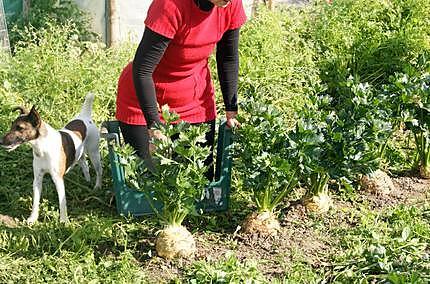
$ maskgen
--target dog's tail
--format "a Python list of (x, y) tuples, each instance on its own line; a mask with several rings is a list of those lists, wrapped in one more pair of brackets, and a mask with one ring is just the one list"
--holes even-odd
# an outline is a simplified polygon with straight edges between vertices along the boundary
[(94, 101), (95, 95), (94, 93), (89, 92), (86, 96), (83, 104), (81, 109), (80, 116), (91, 117), (92, 110), (92, 106)]

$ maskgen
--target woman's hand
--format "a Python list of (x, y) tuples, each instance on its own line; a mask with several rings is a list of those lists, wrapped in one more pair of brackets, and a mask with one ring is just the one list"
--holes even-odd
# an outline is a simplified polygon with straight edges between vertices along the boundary
[(238, 112), (236, 111), (226, 111), (226, 120), (227, 126), (231, 128), (240, 127), (240, 123), (237, 121), (236, 117)]
[[(160, 140), (165, 141), (168, 139), (160, 130), (156, 129), (148, 129), (149, 136), (149, 140), (151, 141), (152, 137), (153, 138)], [(149, 147), (149, 151), (151, 154), (155, 152), (156, 148), (156, 146), (150, 142)]]

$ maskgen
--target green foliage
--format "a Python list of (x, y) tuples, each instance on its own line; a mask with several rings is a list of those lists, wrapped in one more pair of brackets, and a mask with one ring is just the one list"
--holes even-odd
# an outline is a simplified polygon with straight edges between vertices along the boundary
[(33, 259), (3, 255), (0, 259), (0, 281), (3, 283), (26, 283), (31, 281), (33, 283), (80, 283), (84, 282), (105, 283), (129, 283), (130, 279), (134, 279), (135, 282), (146, 283), (146, 277), (139, 273), (139, 268), (134, 259), (129, 253), (124, 253), (117, 260), (111, 256), (104, 257), (98, 260), (91, 254), (85, 255), (78, 259), (71, 253), (64, 253), (59, 257), (54, 257), (47, 255)]
[(92, 281), (97, 282), (110, 283), (127, 282), (131, 279), (138, 279), (143, 282), (144, 275), (139, 271), (136, 258), (131, 254), (136, 231), (141, 232), (144, 227), (128, 224), (122, 220), (116, 220), (110, 216), (105, 218), (87, 213), (86, 217), (74, 218), (68, 226), (58, 223), (58, 216), (46, 216), (42, 223), (29, 227), (21, 223), (18, 228), (8, 228), (0, 224), (0, 283), (24, 283), (30, 281), (34, 283), (65, 283), (71, 281), (75, 283)]
[(341, 97), (335, 97), (325, 94), (310, 97), (311, 103), (306, 105), (298, 114), (298, 120), (294, 129), (290, 130), (287, 136), (287, 154), (291, 162), (299, 167), (302, 179), (307, 180), (309, 191), (316, 193), (320, 192), (325, 188), (329, 178), (334, 178), (341, 182), (354, 181), (358, 175), (371, 173), (379, 168), (386, 144), (393, 131), (389, 117), (390, 112), (381, 106), (386, 103), (386, 97), (382, 94), (377, 93), (370, 85), (356, 82), (350, 77), (345, 86), (348, 91)]
[(37, 43), (37, 40), (28, 35), (30, 35), (27, 31), (45, 29), (54, 26), (60, 27), (65, 25), (75, 27), (79, 40), (91, 40), (96, 38), (96, 35), (90, 31), (90, 17), (78, 8), (77, 4), (75, 2), (68, 0), (32, 0), (27, 17), (20, 13), (17, 14), (8, 19), (9, 27), (10, 33), (9, 31), (10, 42), (13, 49), (18, 45), (21, 46), (27, 46), (30, 42)]
[(201, 283), (230, 283), (234, 284), (245, 283), (269, 283), (262, 273), (258, 270), (255, 262), (249, 261), (243, 263), (238, 260), (238, 258), (232, 253), (226, 255), (225, 259), (210, 262), (200, 261), (195, 262), (186, 272), (188, 283), (194, 284)]
[(329, 158), (337, 165), (336, 170), (338, 171), (333, 177), (345, 177), (349, 178), (354, 177), (358, 174), (367, 174), (374, 171), (380, 167), (381, 158), (385, 150), (385, 146), (393, 131), (393, 128), (389, 119), (389, 113), (381, 106), (386, 103), (384, 95), (376, 92), (369, 84), (356, 82), (353, 78), (349, 78), (344, 87), (348, 90), (342, 97), (336, 97), (328, 98), (329, 103), (321, 107), (327, 115), (327, 132), (326, 139), (332, 149)]
[(206, 125), (201, 125), (193, 126), (183, 121), (178, 122), (179, 116), (174, 113), (170, 113), (167, 106), (163, 106), (163, 118), (165, 123), (157, 125), (157, 129), (168, 138), (166, 139), (159, 139), (153, 138), (152, 142), (156, 148), (152, 160), (145, 163), (134, 155), (130, 155), (130, 150), (118, 151), (123, 161), (121, 162), (125, 168), (127, 181), (135, 188), (143, 191), (148, 194), (148, 199), (153, 200), (148, 192), (153, 193), (153, 198), (163, 204), (162, 209), (157, 208), (153, 204), (153, 208), (160, 218), (160, 221), (168, 225), (180, 225), (186, 216), (191, 213), (196, 214), (195, 204), (197, 200), (201, 199), (204, 187), (208, 185), (209, 182), (205, 175), (209, 167), (203, 163), (210, 153), (210, 148), (202, 146), (205, 141), (205, 134), (208, 130)]
[(271, 103), (279, 109), (287, 119), (287, 124), (292, 124), (295, 109), (303, 104), (307, 99), (307, 94), (320, 89), (318, 70), (316, 66), (313, 42), (309, 37), (309, 28), (311, 21), (310, 14), (306, 8), (298, 8), (290, 7), (287, 11), (272, 12), (262, 8), (257, 17), (253, 18), (241, 29), (240, 48), (239, 46), (240, 58), (239, 94), (245, 100), (252, 98), (257, 101)]
[(236, 139), (234, 150), (238, 158), (235, 166), (240, 176), (243, 180), (243, 188), (247, 191), (253, 191), (253, 200), (259, 212), (268, 211), (272, 212), (292, 190), (297, 183), (296, 176), (296, 171), (286, 158), (285, 150), (286, 132), (286, 126), (283, 117), (279, 111), (268, 105), (264, 105), (252, 100), (242, 106), (244, 115), (238, 118), (242, 125), (235, 133)]
[[(302, 112), (303, 118), (297, 121), (294, 129), (288, 131), (285, 148), (287, 148), (286, 153), (288, 159), (294, 166), (298, 168), (299, 175), (306, 185), (306, 196), (315, 196), (327, 189), (327, 186), (330, 176), (335, 176), (339, 165), (337, 160), (332, 158), (337, 154), (332, 152), (334, 150), (330, 142), (327, 122), (334, 116), (326, 114), (322, 111), (316, 110), (311, 108), (309, 112), (305, 110)], [(328, 98), (318, 98), (322, 101)]]
[(384, 91), (389, 97), (390, 104), (387, 108), (391, 108), (391, 118), (396, 124), (405, 123), (407, 128), (413, 132), (417, 153), (417, 163), (427, 169), (430, 167), (430, 112), (430, 76), (427, 72), (421, 75), (415, 76), (409, 76), (405, 74), (397, 74), (391, 78), (391, 84), (384, 86)]
[(430, 7), (430, 0), (412, 0), (379, 1), (365, 0), (358, 1), (344, 0), (339, 0), (330, 5), (323, 5), (317, 6), (314, 25), (312, 27), (312, 37), (315, 41), (315, 45), (317, 49), (317, 59), (322, 81), (328, 85), (329, 93), (333, 95), (342, 96), (342, 88), (339, 84), (346, 81), (349, 76), (353, 76), (363, 82), (368, 82), (373, 85), (379, 86), (387, 82), (390, 76), (396, 72), (408, 69), (421, 69), (420, 63), (430, 49), (430, 24), (428, 14)]
[[(273, 204), (289, 193), (293, 172), (327, 168), (334, 177), (351, 176), (378, 166), (389, 128), (383, 118), (407, 120), (409, 129), (427, 128), (427, 92), (422, 88), (427, 79), (421, 76), (429, 65), (429, 0), (360, 1), (337, 0), (331, 5), (321, 5), (279, 12), (261, 11), (258, 17), (251, 20), (241, 29), (239, 99), (250, 103), (242, 110), (242, 128), (236, 131), (240, 157), (235, 164), (237, 202), (233, 208), (233, 215), (209, 216), (208, 241), (232, 250), (241, 250), (240, 239), (210, 232), (222, 226), (231, 232), (246, 208), (242, 197), (251, 189), (260, 205)], [(104, 158), (105, 170), (103, 190), (93, 192), (77, 167), (66, 176), (66, 191), (71, 223), (67, 226), (58, 223), (58, 199), (52, 182), (47, 178), (44, 183), (40, 222), (29, 228), (20, 221), (17, 228), (8, 228), (0, 223), (0, 282), (11, 283), (31, 282), (38, 283), (92, 282), (96, 283), (163, 282), (162, 277), (172, 277), (170, 267), (178, 272), (178, 263), (166, 265), (152, 256), (154, 223), (147, 223), (148, 219), (127, 219), (117, 216), (112, 200), (109, 166)], [(367, 210), (363, 204), (354, 204), (354, 216), (345, 218), (336, 211), (322, 219), (308, 219), (304, 225), (314, 234), (322, 232), (330, 249), (309, 248), (318, 250), (316, 260), (291, 258), (290, 251), (278, 252), (276, 247), (271, 248), (275, 257), (268, 260), (265, 256), (251, 264), (238, 255), (217, 261), (198, 262), (183, 270), (184, 281), (210, 282), (331, 283), (429, 283), (429, 204), (398, 208), (382, 213)], [(30, 11), (29, 22), (34, 28), (23, 22), (13, 30), (14, 56), (0, 58), (0, 131), (4, 132), (16, 114), (10, 111), (19, 104), (30, 108), (34, 103), (45, 121), (58, 128), (79, 111), (85, 94), (89, 91), (97, 92), (93, 118), (98, 122), (114, 118), (116, 83), (122, 68), (132, 57), (135, 46), (125, 45), (118, 49), (106, 49), (102, 43), (87, 42), (86, 22), (68, 1), (59, 1), (61, 7), (53, 7), (53, 1), (34, 1), (35, 8)], [(0, 149), (0, 212), (24, 221), (30, 211), (32, 172), (31, 167), (32, 155), (29, 146), (23, 146), (10, 154)], [(299, 138), (292, 140), (302, 143), (302, 168), (293, 166), (286, 152), (292, 149), (284, 144), (291, 138), (290, 126), (296, 126), (295, 118), (299, 118)], [(256, 267), (276, 261), (276, 273), (282, 273), (281, 280), (266, 280), (261, 274), (276, 274)], [(187, 191), (198, 179), (189, 179), (195, 172), (179, 179)], [(389, 161), (399, 147), (411, 147), (399, 137), (402, 143), (390, 145)], [(402, 75), (389, 79), (397, 70), (408, 74), (406, 83), (402, 81)], [(155, 159), (175, 166), (163, 154)], [(161, 270), (152, 271), (155, 266), (169, 271), (162, 275)], [(305, 120), (307, 110), (316, 116)], [(338, 153), (323, 160), (324, 153)], [(312, 177), (324, 177), (322, 170)], [(330, 145), (329, 150), (321, 151), (323, 145)], [(126, 157), (135, 158), (130, 149)], [(332, 168), (325, 162), (336, 161)], [(382, 92), (379, 87), (384, 84), (388, 86)], [(190, 149), (185, 147), (177, 157)], [(270, 190), (263, 190), (268, 183)], [(130, 166), (132, 162), (122, 161)]]
[[(327, 189), (327, 184), (330, 177), (335, 175), (338, 168), (338, 161), (334, 158), (333, 148), (331, 147), (328, 129), (328, 124), (333, 118), (333, 113), (325, 113), (324, 111), (313, 108), (305, 108), (301, 114), (303, 117), (296, 122), (295, 128), (288, 131), (286, 138), (286, 151), (287, 159), (298, 169), (299, 175), (307, 185), (306, 196), (315, 196)], [(320, 97), (316, 100), (320, 106), (328, 97)]]
[(28, 37), (35, 39), (25, 47), (17, 47), (14, 56), (6, 61), (0, 63), (1, 68), (0, 75), (0, 107), (3, 115), (9, 114), (12, 108), (19, 104), (30, 108), (35, 105), (45, 121), (57, 128), (61, 127), (76, 114), (80, 111), (81, 105), (87, 92), (96, 92), (96, 101), (93, 109), (95, 121), (99, 122), (113, 117), (115, 109), (116, 85), (121, 70), (131, 57), (132, 47), (126, 44), (119, 49), (106, 49), (102, 43), (81, 42), (76, 35), (77, 31), (73, 26), (67, 26), (61, 27), (49, 25), (46, 29), (35, 30), (35, 29), (28, 30)]
[(358, 226), (342, 233), (340, 231), (342, 249), (340, 254), (336, 256), (332, 282), (353, 282), (357, 279), (365, 279), (367, 283), (377, 282), (385, 284), (387, 280), (391, 283), (428, 283), (430, 270), (428, 250), (430, 227), (426, 219), (428, 215), (428, 208), (400, 207), (384, 214), (370, 213), (363, 215)]
[[(112, 185), (107, 159), (104, 159), (103, 189), (94, 191), (91, 184), (86, 182), (78, 166), (66, 175), (65, 180), (68, 207), (71, 220), (70, 228), (58, 223), (58, 198), (53, 184), (47, 175), (44, 179), (40, 223), (30, 227), (20, 222), (17, 228), (8, 228), (0, 223), (0, 283), (53, 283), (85, 282), (124, 283), (132, 279), (143, 282), (144, 274), (139, 266), (135, 257), (130, 254), (138, 244), (147, 226), (133, 224), (129, 226), (123, 218), (117, 219), (110, 189)], [(119, 49), (106, 49), (101, 43), (80, 42), (76, 28), (69, 25), (61, 27), (47, 23), (46, 28), (38, 29), (28, 28), (26, 38), (31, 40), (28, 44), (16, 46), (13, 57), (0, 57), (0, 130), (1, 136), (10, 126), (11, 121), (17, 117), (17, 113), (11, 111), (15, 106), (22, 105), (28, 108), (35, 104), (43, 119), (54, 127), (59, 128), (79, 112), (86, 93), (92, 91), (97, 93), (92, 114), (97, 123), (113, 118), (117, 79), (123, 66), (128, 62), (134, 49), (131, 45), (125, 44)], [(32, 164), (32, 154), (29, 146), (25, 145), (10, 153), (0, 149), (0, 214), (6, 214), (19, 220), (25, 220), (31, 210)], [(102, 140), (102, 157), (107, 154)], [(151, 249), (144, 247), (146, 251)]]

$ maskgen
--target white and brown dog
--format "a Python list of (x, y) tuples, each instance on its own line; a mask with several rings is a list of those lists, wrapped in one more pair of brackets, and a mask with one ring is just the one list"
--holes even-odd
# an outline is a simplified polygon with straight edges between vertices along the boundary
[(88, 154), (97, 174), (95, 188), (101, 187), (102, 169), (99, 148), (99, 143), (100, 137), (99, 132), (91, 117), (94, 94), (89, 93), (86, 97), (80, 113), (62, 129), (57, 131), (49, 125), (41, 120), (39, 115), (34, 106), (29, 112), (25, 111), (21, 106), (15, 109), (20, 110), (21, 114), (12, 124), (10, 131), (0, 138), (0, 144), (10, 152), (25, 142), (29, 142), (33, 150), (33, 170), (34, 174), (33, 187), (33, 202), (31, 215), (26, 221), (33, 224), (38, 218), (43, 176), (47, 173), (50, 174), (54, 183), (58, 194), (60, 213), (60, 221), (65, 223), (68, 219), (64, 183), (64, 175), (77, 163), (81, 166), (86, 180), (90, 182), (90, 177), (88, 165), (85, 158), (85, 154)]

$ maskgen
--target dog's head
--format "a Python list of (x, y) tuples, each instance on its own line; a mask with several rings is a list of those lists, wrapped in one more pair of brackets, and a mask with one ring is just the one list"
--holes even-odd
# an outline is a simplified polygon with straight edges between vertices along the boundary
[(40, 130), (42, 122), (39, 115), (34, 106), (29, 112), (22, 107), (18, 107), (14, 109), (14, 111), (19, 110), (20, 114), (12, 123), (11, 128), (0, 140), (0, 145), (7, 149), (8, 151), (12, 151), (22, 144), (38, 138), (40, 134)]

